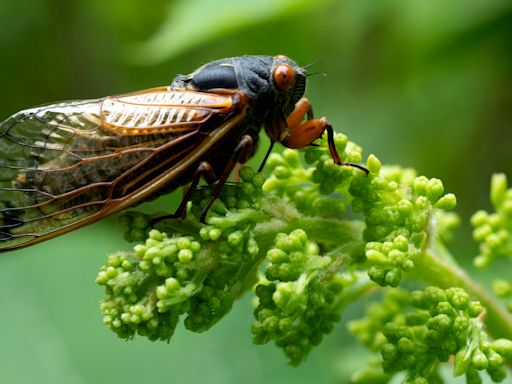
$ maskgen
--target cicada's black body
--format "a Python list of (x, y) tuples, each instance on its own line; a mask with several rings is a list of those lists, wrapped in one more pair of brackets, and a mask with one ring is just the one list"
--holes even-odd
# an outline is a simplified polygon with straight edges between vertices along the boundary
[[(14, 115), (0, 124), (0, 252), (24, 247), (88, 224), (140, 202), (163, 190), (168, 190), (192, 182), (175, 215), (183, 217), (186, 211), (186, 203), (202, 177), (209, 182), (219, 181), (211, 201), (204, 210), (202, 220), (236, 163), (244, 161), (254, 154), (262, 125), (273, 143), (277, 141), (291, 148), (300, 148), (310, 144), (327, 129), (334, 161), (342, 165), (332, 142), (332, 130), (325, 119), (312, 119), (309, 103), (303, 98), (307, 72), (285, 56), (243, 56), (215, 61), (201, 67), (189, 75), (178, 75), (170, 86), (94, 100), (71, 101), (25, 110)], [(306, 114), (309, 120), (302, 122)]]

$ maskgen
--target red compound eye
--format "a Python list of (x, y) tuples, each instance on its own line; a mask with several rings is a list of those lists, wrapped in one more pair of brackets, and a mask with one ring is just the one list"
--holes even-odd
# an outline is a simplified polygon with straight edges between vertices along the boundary
[(292, 87), (295, 81), (295, 72), (290, 65), (286, 64), (279, 64), (274, 68), (273, 73), (274, 79), (277, 86), (280, 90), (286, 91)]

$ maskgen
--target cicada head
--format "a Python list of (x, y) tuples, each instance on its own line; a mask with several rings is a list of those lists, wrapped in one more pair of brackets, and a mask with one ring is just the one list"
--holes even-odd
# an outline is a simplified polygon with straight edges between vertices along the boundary
[(303, 96), (305, 91), (307, 74), (305, 69), (297, 65), (294, 61), (283, 55), (279, 55), (275, 57), (271, 57), (272, 61), (267, 70), (271, 96), (271, 106), (267, 109), (267, 113), (264, 122), (266, 132), (272, 141), (282, 142), (289, 134), (286, 119), (294, 109), (296, 104)]
[(275, 141), (281, 141), (287, 130), (286, 123), (286, 118), (293, 110), (296, 103), (304, 95), (306, 84), (306, 70), (284, 55), (272, 56), (247, 56), (228, 58), (215, 61), (202, 66), (189, 75), (175, 77), (171, 88), (207, 92), (223, 92), (227, 90), (240, 91), (247, 95), (250, 101), (251, 107), (248, 113), (248, 118), (253, 125), (260, 125), (264, 123), (267, 134)]
[(306, 85), (306, 71), (295, 63), (294, 61), (283, 55), (273, 56), (244, 56), (234, 59), (234, 65), (239, 89), (248, 95), (253, 101), (255, 111), (260, 115), (273, 115), (277, 111), (282, 113), (287, 116), (294, 108), (295, 104), (304, 94)]
[(271, 77), (275, 92), (283, 108), (283, 112), (287, 115), (293, 110), (296, 104), (304, 94), (306, 85), (306, 79), (307, 75), (305, 69), (297, 65), (294, 61), (283, 55), (275, 57), (275, 63), (272, 69), (272, 73)]
[(211, 62), (200, 67), (189, 75), (181, 75), (175, 78), (171, 87), (175, 89), (183, 89), (204, 92), (215, 92), (221, 90), (240, 90), (250, 98), (255, 117), (264, 120), (264, 116), (275, 108), (287, 115), (294, 109), (295, 103), (304, 95), (306, 83), (306, 71), (286, 56), (280, 55), (274, 57), (270, 56), (246, 56), (227, 58)]

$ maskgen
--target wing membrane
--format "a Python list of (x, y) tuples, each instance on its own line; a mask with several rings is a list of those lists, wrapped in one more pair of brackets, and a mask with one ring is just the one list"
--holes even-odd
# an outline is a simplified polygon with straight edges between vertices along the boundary
[[(233, 117), (232, 96), (203, 94), (195, 92), (175, 91), (160, 88), (128, 95), (92, 100), (65, 102), (22, 111), (0, 124), (0, 251), (25, 246), (97, 220), (117, 210), (117, 205), (127, 205), (123, 200), (132, 195), (143, 196), (139, 192), (181, 162), (201, 145), (209, 137), (200, 131), (206, 121), (214, 116), (217, 123), (211, 129), (220, 126)], [(137, 199), (132, 199), (129, 204), (137, 203)]]

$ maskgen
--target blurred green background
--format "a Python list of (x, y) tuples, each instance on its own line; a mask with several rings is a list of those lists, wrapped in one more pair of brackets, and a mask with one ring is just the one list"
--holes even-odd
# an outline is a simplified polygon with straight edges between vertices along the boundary
[[(0, 1), (0, 121), (20, 109), (57, 100), (91, 98), (169, 84), (177, 73), (189, 73), (203, 63), (223, 57), (247, 54), (285, 54), (304, 65), (321, 59), (315, 69), (328, 75), (310, 77), (307, 92), (317, 115), (326, 115), (338, 129), (386, 163), (415, 167), (422, 174), (443, 179), (447, 191), (457, 193), (460, 213), (465, 220), (477, 208), (489, 208), (487, 197), (490, 175), (497, 170), (512, 175), (512, 2), (503, 0), (418, 0), (414, 1), (396, 0), (254, 0), (250, 1), (230, 0), (47, 0), (13, 1)], [(49, 242), (0, 256), (0, 383), (264, 383), (348, 383), (351, 372), (364, 365), (367, 356), (345, 331), (345, 321), (360, 314), (361, 308), (350, 308), (337, 328), (300, 368), (289, 368), (281, 352), (272, 346), (251, 346), (250, 330), (252, 312), (249, 296), (240, 302), (226, 319), (204, 335), (191, 334), (180, 327), (170, 344), (139, 339), (128, 343), (120, 340), (102, 324), (97, 304), (103, 292), (93, 281), (108, 252), (131, 247), (123, 241), (114, 217)], [(467, 263), (477, 253), (467, 226), (463, 226), (455, 250)], [(149, 210), (175, 208), (176, 198), (167, 196), (145, 206)]]

